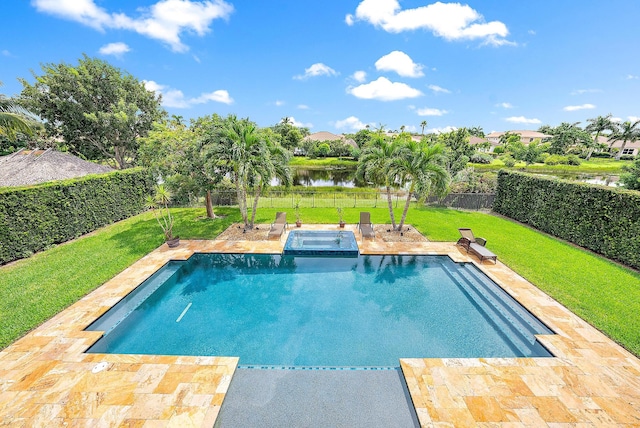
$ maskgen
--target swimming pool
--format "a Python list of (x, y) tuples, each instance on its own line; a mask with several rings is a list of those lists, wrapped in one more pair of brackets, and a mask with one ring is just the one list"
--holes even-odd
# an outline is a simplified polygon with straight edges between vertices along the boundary
[(332, 257), (336, 256), (347, 257), (357, 257), (359, 253), (359, 249), (353, 232), (349, 231), (321, 231), (299, 230), (294, 230), (290, 232), (284, 247), (283, 254), (297, 256), (327, 256)]
[(107, 332), (88, 352), (99, 353), (240, 356), (240, 366), (398, 367), (398, 358), (427, 357), (514, 357), (551, 356), (533, 335), (553, 333), (472, 264), (456, 263), (446, 256), (360, 256), (356, 258), (297, 257), (280, 255), (232, 254), (194, 254), (188, 261), (171, 261), (88, 328)]

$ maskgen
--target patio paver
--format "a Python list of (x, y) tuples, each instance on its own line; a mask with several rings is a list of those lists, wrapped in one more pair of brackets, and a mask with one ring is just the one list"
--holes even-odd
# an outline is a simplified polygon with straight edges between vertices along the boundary
[[(237, 252), (280, 253), (286, 237), (279, 241), (183, 241), (177, 249), (169, 250), (164, 244), (85, 297), (0, 352), (0, 426), (109, 426), (213, 426), (238, 362), (236, 357), (205, 357), (87, 354), (83, 352), (101, 336), (100, 332), (83, 331), (87, 326), (170, 259), (185, 259), (195, 252)], [(480, 262), (451, 243), (387, 243), (380, 240), (362, 240), (357, 236), (362, 254), (446, 254), (456, 261), (472, 261), (556, 333), (537, 337), (556, 357), (550, 358), (401, 359), (400, 364), (421, 425), (429, 426), (640, 426), (640, 360), (631, 354), (501, 263)], [(336, 225), (303, 225), (304, 229), (337, 229)], [(346, 230), (355, 230), (355, 226), (348, 225)]]

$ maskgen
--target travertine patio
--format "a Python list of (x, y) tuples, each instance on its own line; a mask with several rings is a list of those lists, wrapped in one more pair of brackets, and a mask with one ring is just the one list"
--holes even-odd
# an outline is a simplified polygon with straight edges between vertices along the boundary
[[(84, 354), (86, 350), (102, 333), (83, 331), (87, 326), (170, 259), (185, 259), (195, 252), (235, 252), (280, 253), (286, 237), (279, 241), (240, 241), (226, 240), (182, 242), (176, 250), (160, 247), (87, 296), (0, 352), (0, 425), (30, 427), (51, 426), (213, 426), (238, 362), (236, 357), (193, 357)], [(402, 359), (400, 364), (422, 426), (640, 426), (640, 360), (613, 342), (501, 263), (486, 262), (481, 265), (453, 243), (362, 241), (358, 239), (362, 254), (446, 254), (456, 261), (472, 261), (553, 330), (557, 335), (539, 336), (539, 340), (554, 354), (555, 358), (464, 359)], [(337, 229), (336, 225), (304, 225), (304, 229)]]

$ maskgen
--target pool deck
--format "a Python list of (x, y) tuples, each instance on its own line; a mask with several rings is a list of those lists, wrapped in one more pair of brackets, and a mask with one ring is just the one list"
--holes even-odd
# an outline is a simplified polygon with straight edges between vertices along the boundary
[[(224, 252), (281, 253), (285, 237), (278, 241), (183, 241), (176, 250), (161, 246), (82, 299), (49, 320), (0, 352), (0, 426), (38, 427), (43, 426), (213, 427), (238, 362), (235, 357), (204, 357), (85, 354), (85, 350), (100, 337), (101, 332), (83, 331), (87, 326), (170, 259), (186, 259), (195, 252)], [(640, 426), (640, 360), (631, 354), (501, 263), (480, 262), (453, 243), (387, 243), (380, 240), (361, 240), (356, 231), (361, 254), (428, 254), (449, 255), (454, 261), (472, 261), (557, 334), (537, 337), (556, 356), (552, 358), (533, 358), (401, 359), (400, 364), (421, 425), (427, 427), (463, 427), (468, 426), (553, 427)], [(304, 225), (307, 230), (339, 230), (335, 225)]]

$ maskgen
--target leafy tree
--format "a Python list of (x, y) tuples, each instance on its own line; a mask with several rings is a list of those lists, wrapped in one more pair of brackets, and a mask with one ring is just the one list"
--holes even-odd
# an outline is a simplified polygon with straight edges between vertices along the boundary
[(155, 124), (154, 129), (150, 131), (147, 137), (141, 139), (138, 158), (140, 164), (151, 169), (158, 176), (162, 178), (178, 200), (192, 199), (201, 196), (205, 196), (205, 204), (208, 218), (215, 218), (212, 203), (211, 192), (222, 180), (225, 172), (209, 166), (205, 157), (208, 142), (207, 135), (220, 129), (224, 121), (216, 114), (211, 116), (199, 118), (191, 123), (191, 128), (184, 125), (181, 119), (177, 117)]
[(360, 130), (352, 137), (360, 149), (364, 148), (372, 139), (373, 135), (371, 131), (367, 128)]
[(610, 139), (612, 143), (616, 141), (622, 141), (622, 145), (619, 151), (616, 153), (615, 160), (618, 161), (620, 160), (622, 153), (627, 143), (633, 141), (640, 140), (640, 128), (638, 127), (640, 124), (640, 119), (634, 122), (626, 121), (621, 124), (617, 125), (615, 130), (612, 135)]
[(547, 146), (545, 144), (541, 144), (536, 141), (534, 141), (524, 148), (519, 158), (515, 158), (517, 159), (525, 161), (527, 165), (529, 165), (540, 161), (541, 154), (546, 150)]
[(76, 67), (63, 63), (42, 65), (43, 75), (35, 76), (35, 82), (32, 86), (24, 79), (20, 79), (23, 86), (21, 100), (29, 109), (44, 119), (46, 129), (52, 136), (63, 137), (67, 147), (70, 151), (90, 159), (105, 159), (120, 169), (125, 168), (135, 163), (138, 146), (138, 138), (146, 136), (153, 123), (165, 115), (160, 106), (160, 97), (147, 90), (141, 81), (102, 60), (89, 58), (85, 54)]
[(400, 186), (409, 188), (401, 220), (397, 226), (396, 230), (401, 231), (404, 224), (411, 200), (414, 194), (420, 202), (433, 193), (440, 196), (445, 195), (451, 177), (443, 165), (446, 160), (444, 153), (444, 148), (441, 144), (419, 143), (411, 141), (398, 149), (397, 154), (391, 161), (389, 167), (389, 178), (397, 181)]
[(640, 157), (637, 157), (631, 165), (626, 165), (622, 167), (625, 172), (620, 175), (620, 181), (626, 188), (640, 191)]
[(444, 153), (446, 157), (446, 164), (449, 175), (454, 176), (460, 171), (465, 168), (471, 156), (475, 150), (469, 143), (469, 133), (465, 128), (461, 128), (447, 133), (440, 134), (438, 137), (438, 141), (444, 145)]
[(509, 144), (518, 141), (519, 143), (520, 139), (520, 135), (512, 133), (508, 131), (506, 132), (500, 136), (499, 140), (499, 144), (503, 146), (509, 146)]
[(328, 143), (324, 142), (317, 145), (316, 151), (318, 156), (323, 157), (327, 157), (332, 149)]
[(615, 128), (616, 128), (615, 124), (612, 120), (612, 113), (605, 116), (599, 116), (595, 118), (587, 119), (590, 124), (586, 126), (585, 130), (594, 136), (593, 137), (592, 143), (587, 146), (588, 150), (587, 157), (584, 159), (589, 160), (593, 153), (594, 149), (598, 147), (599, 145), (598, 139), (603, 131), (607, 131), (614, 132)]
[(565, 155), (569, 147), (580, 145), (591, 144), (592, 139), (588, 132), (587, 132), (578, 126), (580, 122), (571, 123), (563, 122), (557, 127), (549, 129), (548, 133), (553, 136), (551, 140), (549, 152), (552, 154)]
[[(246, 119), (239, 120), (236, 116), (230, 115), (225, 120), (225, 126), (221, 131), (212, 135), (213, 140), (207, 155), (209, 162), (221, 170), (229, 171), (236, 188), (238, 203), (245, 227), (249, 230), (253, 228), (260, 195), (263, 190), (268, 187), (272, 178), (277, 177), (287, 186), (291, 184), (291, 174), (288, 166), (289, 152), (276, 143), (266, 139), (265, 134), (260, 132), (254, 123)], [(248, 217), (247, 195), (249, 191), (254, 191), (254, 200), (251, 218)]]
[(290, 150), (300, 146), (304, 136), (302, 131), (298, 127), (294, 127), (289, 117), (284, 117), (281, 122), (270, 128), (279, 136), (279, 140), (282, 146)]
[(395, 185), (395, 177), (390, 176), (390, 166), (392, 159), (398, 155), (399, 150), (402, 146), (399, 140), (394, 140), (393, 143), (388, 142), (380, 135), (376, 135), (364, 149), (359, 159), (356, 175), (360, 180), (370, 183), (376, 186), (384, 186), (386, 193), (390, 218), (393, 229), (396, 229), (395, 215), (394, 217), (391, 188)]
[[(10, 141), (16, 141), (18, 134), (23, 134), (29, 136), (33, 135), (33, 131), (28, 118), (28, 112), (18, 106), (12, 99), (8, 98), (3, 94), (0, 94), (0, 137), (4, 137)], [(3, 84), (0, 80), (0, 88)]]

